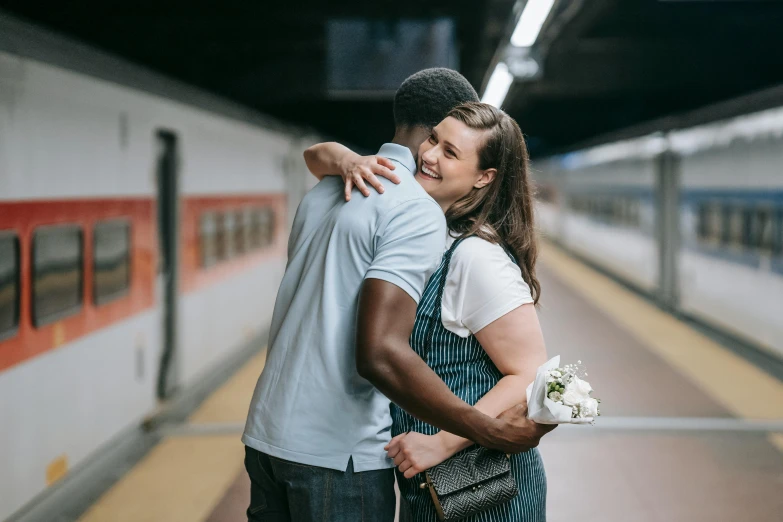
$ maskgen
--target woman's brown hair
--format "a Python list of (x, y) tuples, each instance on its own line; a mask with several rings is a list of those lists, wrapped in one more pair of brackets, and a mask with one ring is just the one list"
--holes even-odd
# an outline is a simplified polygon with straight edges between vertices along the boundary
[(538, 303), (541, 291), (535, 268), (538, 253), (534, 219), (532, 182), (529, 175), (528, 154), (522, 133), (516, 122), (502, 111), (488, 104), (476, 102), (468, 102), (455, 107), (448, 115), (460, 121), (472, 129), (487, 131), (485, 141), (479, 149), (479, 169), (483, 170), (493, 168), (498, 170), (494, 180), (482, 188), (473, 190), (450, 207), (445, 214), (449, 229), (460, 237), (477, 236), (507, 248), (518, 262), (524, 279), (530, 287), (534, 303)]

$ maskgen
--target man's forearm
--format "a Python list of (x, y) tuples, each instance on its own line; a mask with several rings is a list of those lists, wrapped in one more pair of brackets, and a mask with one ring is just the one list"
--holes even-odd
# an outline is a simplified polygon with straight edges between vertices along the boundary
[(368, 380), (397, 405), (415, 417), (438, 428), (480, 443), (488, 431), (493, 420), (457, 397), (427, 364), (408, 346), (389, 350), (386, 355), (377, 358), (362, 372)]
[[(488, 392), (475, 404), (475, 408), (489, 417), (495, 418), (503, 412), (516, 404), (526, 404), (525, 381), (518, 375), (506, 375)], [(454, 454), (471, 445), (472, 441), (452, 433), (446, 429), (437, 434), (450, 452)]]

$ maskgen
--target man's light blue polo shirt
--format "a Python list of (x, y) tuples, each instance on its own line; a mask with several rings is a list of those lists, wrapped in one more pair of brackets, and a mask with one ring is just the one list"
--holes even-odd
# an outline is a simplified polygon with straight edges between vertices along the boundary
[(317, 184), (303, 199), (297, 211), (289, 240), (288, 263), (275, 303), (266, 364), (256, 386), (242, 440), (246, 445), (269, 455), (290, 461), (345, 471), (351, 456), (355, 472), (394, 467), (383, 449), (390, 439), (390, 401), (357, 373), (355, 359), (355, 337), (359, 295), (364, 278), (383, 279), (403, 289), (418, 303), (428, 278), (436, 268), (444, 252), (447, 229), (443, 211), (414, 178), (416, 163), (409, 149), (395, 144), (384, 144), (377, 154), (393, 160), (402, 183), (396, 185), (384, 179), (385, 193), (381, 195), (374, 192), (366, 198), (356, 191), (350, 202), (344, 202), (344, 183), (339, 176), (329, 176)]

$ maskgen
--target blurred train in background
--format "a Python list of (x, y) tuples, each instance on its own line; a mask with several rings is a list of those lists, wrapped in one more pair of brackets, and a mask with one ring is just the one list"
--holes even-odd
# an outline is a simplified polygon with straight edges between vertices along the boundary
[(8, 22), (0, 28), (0, 237), (0, 520), (9, 516), (75, 466), (156, 411), (160, 399), (193, 385), (228, 357), (255, 342), (260, 349), (285, 264), (289, 213), (312, 181), (302, 161), (302, 150), (311, 143), (307, 129), (291, 128), (168, 79), (52, 35)]
[[(534, 163), (534, 174), (539, 186), (539, 225), (546, 236), (658, 301), (664, 307), (724, 332), (777, 358), (783, 360), (783, 108), (768, 107), (776, 102), (783, 106), (783, 90), (777, 89), (645, 126), (649, 129), (667, 129), (596, 145)], [(764, 103), (764, 109), (747, 112), (749, 107)], [(729, 117), (714, 116), (739, 112), (746, 113)]]

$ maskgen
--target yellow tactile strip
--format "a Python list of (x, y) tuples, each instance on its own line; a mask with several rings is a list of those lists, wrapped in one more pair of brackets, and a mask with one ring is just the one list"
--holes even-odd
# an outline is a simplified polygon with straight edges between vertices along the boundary
[(206, 519), (231, 485), (243, 466), (244, 447), (236, 434), (223, 436), (171, 437), (161, 442), (138, 464), (80, 518), (80, 522), (192, 522)]
[[(626, 289), (619, 284), (571, 257), (552, 244), (544, 243), (542, 262), (572, 289), (578, 293), (641, 341), (643, 345), (658, 355), (707, 394), (738, 417), (752, 419), (783, 419), (783, 383), (753, 365), (707, 337)], [(772, 435), (769, 440), (783, 449), (783, 435)]]
[(191, 423), (219, 423), (240, 422), (244, 423), (247, 417), (249, 406), (256, 383), (266, 361), (266, 351), (264, 350), (246, 363), (233, 377), (217, 390), (207, 399), (202, 404), (188, 419)]

